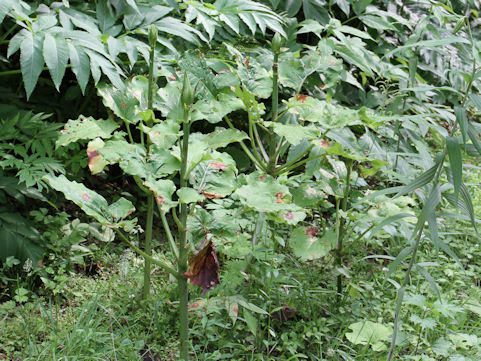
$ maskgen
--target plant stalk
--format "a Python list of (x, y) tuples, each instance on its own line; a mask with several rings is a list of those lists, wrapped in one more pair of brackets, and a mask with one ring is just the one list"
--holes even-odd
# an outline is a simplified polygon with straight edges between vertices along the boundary
[[(182, 228), (179, 227), (179, 253), (178, 272), (180, 276), (178, 280), (179, 304), (179, 317), (180, 355), (180, 359), (186, 361), (189, 359), (188, 350), (189, 329), (188, 320), (188, 288), (187, 279), (181, 276), (187, 271), (187, 226), (188, 208), (186, 203), (180, 203), (180, 221)], [(187, 186), (187, 174), (188, 146), (190, 131), (190, 111), (187, 105), (184, 105), (184, 122), (183, 137), (181, 155), (180, 184), (181, 188)]]
[[(336, 228), (337, 240), (336, 259), (336, 263), (338, 267), (342, 266), (343, 240), (345, 233), (346, 221), (344, 217), (340, 217), (339, 206), (340, 201), (338, 198), (336, 201)], [(347, 158), (346, 163), (347, 169), (345, 189), (344, 192), (341, 205), (341, 210), (346, 213), (350, 190), (350, 181), (353, 163), (353, 161)], [(342, 274), (338, 274), (337, 279), (337, 298), (339, 299), (342, 293)]]
[[(150, 192), (147, 197), (147, 216), (145, 232), (144, 250), (147, 255), (151, 256), (152, 252), (153, 215), (154, 211), (154, 195)], [(155, 43), (152, 43), (150, 51), (149, 78), (148, 93), (148, 109), (152, 109), (153, 99), (154, 73), (154, 65)], [(146, 299), (150, 296), (150, 281), (151, 263), (149, 259), (145, 257), (144, 264), (143, 298)], [(148, 145), (148, 153), (150, 153), (150, 142), (147, 137)], [(150, 120), (147, 125), (151, 128), (153, 120)]]
[[(279, 52), (274, 50), (273, 69), (273, 82), (272, 105), (272, 114), (271, 121), (273, 122), (277, 121), (278, 115), (278, 97), (279, 93), (278, 80), (278, 66)], [(267, 168), (267, 173), (273, 175), (275, 172), (277, 155), (276, 142), (276, 136), (274, 132), (273, 134), (269, 136), (269, 158)]]

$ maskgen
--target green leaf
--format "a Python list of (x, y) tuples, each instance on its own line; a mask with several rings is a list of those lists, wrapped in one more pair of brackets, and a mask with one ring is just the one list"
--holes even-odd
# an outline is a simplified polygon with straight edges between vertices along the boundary
[(103, 170), (108, 163), (102, 156), (98, 151), (99, 149), (104, 147), (104, 143), (105, 144), (101, 138), (96, 138), (88, 143), (87, 151), (88, 161), (88, 166), (90, 170), (93, 175), (97, 174), (103, 171)]
[(137, 111), (137, 106), (140, 104), (138, 99), (130, 94), (126, 94), (125, 90), (120, 90), (108, 85), (102, 84), (97, 87), (97, 90), (100, 96), (102, 97), (104, 105), (112, 110), (114, 114), (123, 120), (133, 124), (137, 123), (141, 118)]
[(58, 33), (53, 36), (46, 32), (43, 47), (43, 56), (50, 73), (55, 86), (58, 91), (66, 69), (69, 57), (69, 51), (67, 43), (65, 38), (61, 37)]
[(477, 94), (475, 94), (471, 93), (470, 95), (469, 93), (469, 97), (474, 106), (479, 110), (477, 111), (481, 111), (481, 95)]
[(297, 227), (292, 232), (289, 240), (289, 244), (295, 255), (304, 261), (318, 259), (324, 257), (329, 254), (330, 250), (335, 246), (337, 238), (335, 231), (328, 231), (321, 235), (319, 233), (319, 229), (316, 227)]
[(146, 163), (146, 150), (141, 144), (131, 144), (124, 140), (109, 140), (98, 151), (109, 164), (113, 164), (118, 163), (121, 169), (126, 173), (133, 176), (137, 176), (142, 178), (147, 179), (150, 174), (148, 174)]
[(453, 181), (454, 191), (454, 195), (457, 203), (459, 191), (462, 181), (462, 157), (461, 152), (460, 145), (457, 138), (451, 137), (446, 137), (446, 144), (447, 152), (449, 157), (450, 165), (450, 169)]
[(84, 51), (82, 47), (78, 47), (74, 46), (71, 42), (68, 43), (70, 62), (72, 70), (76, 77), (83, 94), (85, 94), (85, 90), (89, 80), (90, 76), (90, 61), (88, 55)]
[(152, 191), (157, 204), (161, 206), (161, 207), (164, 212), (168, 211), (172, 207), (176, 206), (177, 202), (172, 201), (172, 196), (176, 188), (174, 183), (170, 180), (149, 180), (143, 183), (146, 187)]
[(109, 212), (113, 218), (114, 220), (118, 220), (122, 219), (126, 217), (135, 211), (135, 208), (132, 203), (128, 200), (124, 198), (119, 198), (116, 202), (112, 203), (109, 207)]
[(148, 135), (152, 143), (156, 145), (160, 148), (168, 149), (176, 142), (179, 135), (180, 125), (176, 122), (171, 120), (167, 120), (159, 124), (157, 124), (150, 128), (144, 126), (142, 130)]
[(22, 42), (20, 48), (21, 52), (20, 59), (21, 69), (25, 88), (28, 99), (35, 88), (38, 78), (43, 70), (44, 62), (41, 46), (43, 42), (43, 37), (39, 34), (35, 34), (28, 32)]
[(113, 204), (109, 206), (104, 197), (86, 187), (81, 183), (73, 181), (69, 181), (64, 175), (56, 176), (50, 174), (42, 178), (54, 189), (63, 193), (66, 198), (72, 201), (77, 205), (88, 215), (94, 218), (103, 225), (113, 228), (123, 228), (129, 232), (135, 225), (135, 220), (131, 221), (117, 221), (135, 210), (131, 202), (122, 198)]
[(235, 168), (233, 159), (226, 153), (216, 153), (211, 155), (213, 159), (200, 162), (190, 174), (189, 179), (190, 182), (197, 192), (202, 194), (207, 198), (222, 198), (232, 193), (235, 188)]
[(0, 3), (0, 23), (1, 25), (5, 17), (10, 11), (14, 6), (15, 3), (14, 0), (2, 0)]
[(468, 125), (468, 120), (466, 114), (466, 108), (457, 106), (455, 106), (454, 109), (456, 119), (460, 127), (461, 133), (463, 137), (463, 141), (465, 144), (467, 139)]
[(258, 172), (254, 172), (245, 177), (246, 184), (238, 188), (234, 193), (239, 199), (241, 204), (250, 208), (252, 208), (260, 212), (276, 212), (284, 210), (295, 210), (299, 208), (291, 203), (291, 196), (288, 187), (279, 183), (277, 180), (270, 176), (262, 174)]
[(408, 49), (415, 47), (426, 48), (434, 48), (444, 46), (449, 44), (456, 43), (469, 44), (469, 40), (461, 37), (452, 36), (450, 37), (445, 37), (441, 39), (425, 40), (403, 45), (404, 46), (397, 46), (396, 48), (385, 54), (385, 57), (389, 57), (391, 55), (403, 50)]
[(284, 124), (275, 122), (264, 122), (264, 126), (273, 127), (274, 132), (281, 137), (285, 137), (288, 142), (294, 146), (300, 144), (304, 140), (309, 140), (314, 139), (318, 137), (320, 132), (318, 129), (311, 127), (303, 126), (299, 124)]
[(379, 323), (375, 323), (370, 321), (360, 321), (362, 322), (357, 322), (350, 325), (351, 332), (347, 332), (346, 335), (347, 339), (354, 344), (370, 345), (373, 351), (382, 351), (387, 348), (384, 342), (389, 340), (390, 336), (393, 332), (392, 328)]
[(206, 198), (201, 194), (195, 190), (196, 189), (186, 187), (182, 187), (176, 192), (178, 196), (181, 203), (185, 203), (187, 204), (191, 203), (195, 203), (203, 201)]
[(409, 193), (417, 189), (422, 187), (427, 184), (432, 180), (433, 180), (437, 170), (440, 165), (438, 161), (436, 164), (413, 181), (410, 183), (402, 187), (399, 191), (394, 197), (395, 198)]
[(109, 138), (114, 130), (120, 126), (116, 122), (109, 120), (96, 119), (89, 117), (80, 116), (78, 119), (68, 121), (63, 130), (60, 131), (60, 135), (56, 143), (56, 147), (65, 146), (78, 140), (100, 138)]

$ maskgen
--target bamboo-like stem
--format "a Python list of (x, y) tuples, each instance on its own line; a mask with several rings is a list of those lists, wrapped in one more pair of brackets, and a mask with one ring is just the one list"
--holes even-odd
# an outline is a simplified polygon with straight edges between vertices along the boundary
[[(336, 263), (338, 267), (342, 267), (342, 262), (343, 240), (345, 234), (346, 222), (344, 217), (340, 218), (340, 210), (346, 213), (350, 190), (350, 181), (353, 163), (352, 159), (347, 159), (346, 162), (347, 173), (346, 176), (346, 183), (341, 205), (341, 209), (339, 209), (339, 199), (336, 200), (336, 232), (337, 238), (336, 259)], [(337, 298), (339, 299), (342, 293), (342, 274), (337, 275)]]
[(249, 109), (249, 104), (246, 104), (247, 111), (248, 113), (249, 129), (248, 129), (251, 146), (254, 156), (260, 164), (262, 164), (264, 169), (266, 169), (266, 167), (257, 149), (256, 142), (254, 136), (253, 129), (255, 125), (251, 115), (251, 113)]
[(265, 161), (265, 162), (269, 162), (269, 156), (267, 153), (266, 149), (265, 149), (261, 139), (258, 132), (257, 127), (255, 123), (253, 123), (253, 127), (255, 139), (256, 140), (261, 153)]

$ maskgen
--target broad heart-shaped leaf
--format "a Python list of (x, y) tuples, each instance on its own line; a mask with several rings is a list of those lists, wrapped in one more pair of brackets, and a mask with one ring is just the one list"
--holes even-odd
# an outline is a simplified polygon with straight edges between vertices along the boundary
[(116, 202), (109, 206), (109, 205), (103, 196), (87, 188), (83, 184), (68, 180), (64, 175), (56, 176), (50, 174), (42, 178), (47, 181), (52, 188), (63, 193), (66, 198), (72, 201), (77, 205), (88, 215), (94, 218), (103, 225), (113, 228), (123, 228), (127, 231), (131, 231), (135, 226), (136, 220), (122, 220), (135, 210), (133, 204), (128, 200), (121, 198)]
[(189, 258), (189, 270), (183, 274), (183, 277), (190, 279), (191, 284), (201, 286), (203, 290), (201, 295), (204, 295), (206, 291), (216, 286), (220, 283), (219, 276), (219, 265), (214, 244), (210, 240), (207, 245), (195, 255)]
[(333, 231), (328, 231), (321, 235), (319, 233), (319, 229), (316, 227), (299, 227), (294, 229), (290, 237), (289, 244), (296, 256), (305, 261), (321, 258), (326, 256), (334, 246), (336, 242), (336, 233)]
[(43, 55), (48, 68), (55, 86), (58, 91), (66, 69), (69, 57), (69, 51), (67, 43), (64, 37), (62, 37), (59, 33), (52, 35), (47, 32), (45, 35), (43, 46)]
[(217, 153), (216, 159), (203, 161), (198, 164), (190, 174), (189, 180), (195, 190), (199, 193), (210, 199), (215, 198), (222, 198), (232, 193), (235, 187), (235, 173), (234, 162), (228, 153)]
[(98, 149), (98, 151), (106, 161), (110, 164), (118, 163), (121, 169), (127, 174), (140, 177), (146, 179), (148, 176), (146, 165), (146, 150), (142, 145), (136, 144), (131, 144), (124, 140), (110, 140), (105, 143), (103, 147)]
[(187, 204), (191, 203), (195, 203), (203, 201), (206, 198), (201, 194), (195, 190), (195, 189), (187, 187), (183, 187), (179, 189), (176, 192), (179, 198), (179, 202)]
[(362, 321), (351, 324), (349, 327), (353, 332), (347, 332), (346, 336), (349, 341), (355, 344), (370, 345), (373, 351), (382, 351), (386, 349), (386, 345), (382, 341), (388, 341), (393, 332), (392, 328), (379, 323), (375, 323), (370, 321)]
[(172, 200), (172, 196), (176, 188), (174, 183), (170, 180), (153, 180), (149, 179), (143, 183), (146, 187), (152, 191), (157, 204), (161, 206), (162, 210), (165, 212), (178, 204)]
[(340, 128), (348, 125), (361, 124), (361, 118), (358, 111), (337, 105), (332, 104), (325, 101), (316, 99), (305, 95), (298, 95), (286, 102), (290, 113), (297, 115), (300, 120), (316, 123), (328, 129), (336, 128)]
[(312, 183), (303, 182), (299, 186), (290, 188), (294, 203), (301, 207), (317, 207), (327, 196), (322, 190), (321, 185), (317, 183)]
[[(247, 138), (247, 135), (243, 132), (236, 129), (229, 129), (217, 127), (214, 132), (206, 134), (196, 133), (191, 134), (189, 138), (189, 142), (188, 163), (193, 167), (201, 161), (209, 159), (216, 159), (216, 156), (210, 156), (215, 154), (214, 151), (219, 148), (223, 148), (231, 143), (240, 141)], [(173, 153), (180, 161), (180, 151), (178, 145), (172, 149), (174, 149)]]
[(299, 144), (304, 140), (309, 140), (314, 139), (318, 137), (320, 132), (319, 130), (313, 127), (309, 127), (298, 124), (285, 124), (274, 122), (264, 122), (263, 124), (268, 127), (272, 127), (274, 132), (278, 135), (285, 138), (289, 143), (295, 146)]
[(109, 138), (114, 130), (120, 126), (116, 122), (109, 120), (96, 119), (89, 117), (80, 116), (77, 120), (69, 120), (65, 126), (56, 142), (56, 147), (65, 146), (73, 142), (80, 140), (94, 139), (98, 137), (101, 138)]
[(133, 124), (136, 124), (141, 118), (138, 112), (137, 106), (140, 104), (139, 100), (125, 89), (123, 91), (108, 85), (102, 84), (97, 86), (97, 90), (100, 96), (102, 97), (104, 105), (112, 110), (114, 114), (123, 120)]
[(151, 129), (145, 126), (141, 129), (149, 136), (151, 142), (160, 148), (168, 149), (177, 141), (180, 129), (180, 125), (176, 122), (172, 120), (167, 120), (155, 125)]
[(192, 120), (200, 120), (204, 119), (211, 123), (217, 123), (222, 121), (224, 116), (234, 111), (245, 108), (242, 101), (232, 93), (219, 93), (217, 99), (211, 98), (204, 98), (197, 101), (192, 108)]
[(27, 97), (28, 100), (35, 87), (38, 79), (43, 69), (44, 63), (44, 59), (42, 53), (43, 34), (39, 34), (28, 32), (25, 36), (21, 44), (20, 49), (21, 50), (20, 59), (21, 70)]
[(291, 196), (288, 187), (279, 183), (279, 181), (272, 177), (258, 172), (254, 172), (243, 178), (244, 185), (240, 186), (234, 193), (242, 205), (252, 208), (260, 212), (273, 212), (298, 210), (300, 208), (291, 203)]

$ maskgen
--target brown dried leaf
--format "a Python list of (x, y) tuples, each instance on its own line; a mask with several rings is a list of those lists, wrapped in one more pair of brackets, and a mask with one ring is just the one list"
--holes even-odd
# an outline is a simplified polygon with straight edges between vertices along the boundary
[(189, 270), (183, 274), (183, 277), (190, 278), (191, 285), (197, 285), (203, 288), (202, 296), (208, 290), (216, 286), (220, 283), (219, 276), (219, 265), (214, 246), (211, 240), (206, 246), (195, 255), (189, 258)]

